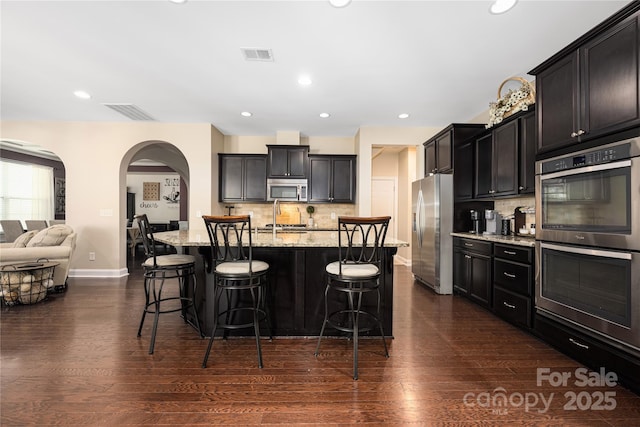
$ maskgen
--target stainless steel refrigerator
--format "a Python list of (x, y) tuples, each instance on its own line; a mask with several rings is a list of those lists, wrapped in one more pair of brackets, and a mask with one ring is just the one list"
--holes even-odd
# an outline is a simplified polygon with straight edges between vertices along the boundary
[(433, 289), (437, 294), (451, 294), (453, 290), (452, 279), (452, 259), (453, 255), (451, 234), (453, 223), (453, 176), (449, 174), (434, 174), (412, 183), (412, 271), (416, 279)]

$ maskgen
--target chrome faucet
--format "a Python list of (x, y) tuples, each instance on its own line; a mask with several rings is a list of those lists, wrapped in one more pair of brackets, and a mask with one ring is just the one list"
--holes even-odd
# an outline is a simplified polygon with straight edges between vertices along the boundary
[(280, 208), (279, 201), (276, 197), (273, 202), (273, 222), (272, 227), (273, 239), (277, 238), (276, 237), (276, 219), (277, 215), (281, 213)]

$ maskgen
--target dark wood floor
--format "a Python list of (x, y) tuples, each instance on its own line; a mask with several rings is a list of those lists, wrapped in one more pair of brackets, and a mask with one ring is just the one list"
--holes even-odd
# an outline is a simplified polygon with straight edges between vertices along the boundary
[[(394, 339), (389, 341), (390, 359), (384, 357), (380, 340), (361, 340), (359, 381), (351, 380), (351, 341), (327, 338), (317, 359), (313, 355), (316, 339), (277, 339), (263, 342), (265, 368), (258, 370), (253, 339), (216, 340), (207, 370), (200, 367), (206, 343), (176, 315), (162, 317), (154, 355), (147, 355), (150, 325), (145, 325), (142, 338), (135, 337), (144, 293), (138, 272), (125, 279), (70, 279), (68, 291), (33, 306), (3, 307), (1, 313), (1, 426), (52, 425), (122, 426), (127, 425), (186, 425), (327, 424), (524, 426), (640, 426), (640, 397), (621, 387), (576, 387), (571, 380), (567, 387), (536, 384), (536, 368), (546, 368), (555, 373), (573, 373), (581, 366), (543, 343), (462, 298), (450, 296), (438, 296), (413, 281), (408, 267), (396, 267)], [(616, 406), (612, 410), (568, 409), (575, 395), (584, 409), (587, 403)], [(500, 407), (497, 397), (503, 392), (508, 402)], [(540, 399), (551, 402), (547, 410)], [(526, 409), (523, 400), (532, 404)]]

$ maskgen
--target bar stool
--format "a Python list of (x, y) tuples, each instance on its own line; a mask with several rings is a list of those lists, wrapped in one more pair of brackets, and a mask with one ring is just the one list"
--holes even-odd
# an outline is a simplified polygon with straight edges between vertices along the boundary
[[(194, 300), (196, 292), (195, 256), (177, 254), (163, 255), (157, 255), (154, 237), (146, 214), (134, 216), (139, 227), (146, 258), (142, 265), (144, 270), (145, 305), (137, 334), (140, 337), (147, 312), (154, 315), (154, 319), (149, 350), (149, 354), (153, 354), (159, 318), (160, 314), (172, 313), (180, 311), (186, 323), (190, 323), (187, 318), (187, 310), (192, 309), (194, 320), (192, 324), (203, 338), (197, 311)], [(165, 281), (170, 279), (177, 279), (179, 288), (179, 296), (163, 296)], [(181, 306), (176, 308), (176, 304), (170, 304), (170, 308), (162, 308), (170, 301), (179, 301)]]
[(250, 215), (239, 215), (235, 216), (202, 216), (210, 239), (212, 254), (212, 267), (214, 279), (213, 325), (209, 342), (201, 367), (206, 368), (206, 366), (217, 328), (224, 329), (224, 338), (227, 331), (253, 327), (256, 341), (259, 368), (263, 367), (260, 339), (260, 322), (266, 321), (270, 339), (272, 339), (269, 310), (266, 301), (269, 265), (265, 262), (253, 259), (251, 224)]
[[(380, 332), (384, 346), (385, 357), (389, 357), (381, 319), (381, 300), (379, 279), (382, 271), (382, 249), (391, 217), (349, 217), (343, 216), (338, 218), (338, 224), (339, 260), (326, 265), (327, 284), (324, 297), (325, 315), (316, 349), (314, 355), (318, 356), (321, 342), (326, 326), (330, 326), (337, 330), (349, 333), (353, 340), (353, 379), (358, 380), (358, 341), (360, 333), (373, 330), (377, 327)], [(332, 291), (345, 296), (345, 308), (329, 312), (329, 295)], [(362, 308), (363, 295), (373, 293), (377, 296), (376, 312), (371, 312)], [(360, 324), (361, 316), (368, 318), (369, 322), (363, 326)]]

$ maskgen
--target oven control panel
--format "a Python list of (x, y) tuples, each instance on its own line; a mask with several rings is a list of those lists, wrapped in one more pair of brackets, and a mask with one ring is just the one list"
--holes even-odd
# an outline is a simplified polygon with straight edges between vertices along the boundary
[(618, 160), (626, 159), (630, 157), (631, 146), (627, 143), (600, 149), (584, 152), (578, 155), (570, 155), (549, 160), (542, 163), (542, 173), (547, 173), (606, 163)]

